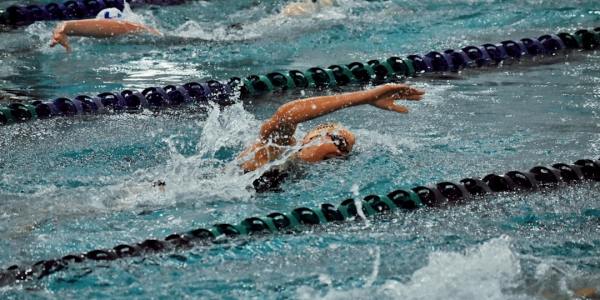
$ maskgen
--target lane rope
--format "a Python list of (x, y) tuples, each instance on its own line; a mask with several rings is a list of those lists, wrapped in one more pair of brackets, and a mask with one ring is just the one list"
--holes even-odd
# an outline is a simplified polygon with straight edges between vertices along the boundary
[(361, 199), (345, 199), (337, 207), (328, 203), (322, 204), (317, 208), (298, 207), (288, 213), (274, 212), (262, 217), (249, 217), (236, 224), (218, 223), (208, 228), (197, 228), (184, 233), (173, 233), (162, 240), (148, 239), (138, 243), (118, 245), (109, 249), (96, 249), (84, 253), (70, 254), (58, 259), (41, 260), (28, 267), (11, 266), (0, 273), (0, 286), (19, 282), (43, 278), (54, 273), (65, 269), (69, 266), (87, 261), (109, 261), (162, 252), (188, 249), (197, 246), (222, 243), (224, 238), (234, 238), (242, 236), (295, 233), (312, 226), (325, 226), (330, 223), (343, 224), (359, 218), (357, 207), (362, 207), (362, 211), (366, 217), (373, 217), (378, 215), (391, 214), (397, 211), (409, 211), (425, 207), (437, 208), (464, 203), (469, 200), (481, 199), (485, 195), (510, 192), (531, 192), (581, 183), (585, 181), (600, 181), (600, 160), (582, 159), (571, 164), (559, 163), (548, 166), (536, 166), (527, 171), (510, 171), (502, 175), (492, 173), (480, 178), (474, 177), (464, 178), (458, 182), (444, 181), (431, 185), (396, 189), (385, 195), (369, 195)]
[(295, 70), (269, 73), (265, 75), (251, 75), (244, 78), (233, 77), (226, 81), (210, 80), (202, 83), (192, 82), (178, 86), (150, 87), (141, 91), (125, 90), (118, 92), (104, 92), (94, 96), (80, 95), (73, 98), (59, 97), (49, 101), (36, 101), (26, 104), (13, 104), (6, 106), (0, 106), (0, 125), (5, 125), (33, 120), (60, 117), (112, 113), (137, 113), (146, 109), (154, 111), (189, 104), (205, 105), (209, 101), (225, 106), (235, 103), (237, 93), (244, 99), (259, 97), (271, 92), (285, 90), (314, 88), (322, 89), (353, 84), (379, 84), (399, 81), (429, 73), (439, 73), (458, 72), (465, 69), (476, 68), (497, 68), (507, 61), (518, 61), (528, 58), (539, 58), (555, 56), (573, 51), (595, 50), (600, 48), (600, 26), (593, 30), (581, 29), (572, 34), (565, 32), (543, 35), (538, 38), (524, 38), (520, 40), (508, 40), (495, 44), (484, 44), (480, 46), (468, 46), (458, 50), (432, 51), (424, 55), (410, 55), (406, 58), (392, 57), (382, 60), (370, 60), (366, 62), (354, 62), (344, 65), (339, 64), (326, 67), (313, 67), (305, 71)]
[[(0, 25), (4, 25), (13, 28), (31, 25), (36, 22), (45, 21), (77, 20), (84, 19), (95, 18), (98, 13), (105, 8), (116, 8), (122, 11), (124, 8), (124, 0), (70, 0), (61, 3), (56, 2), (45, 4), (22, 4), (12, 5), (0, 12)], [(151, 5), (175, 5), (184, 4), (186, 0), (127, 0), (132, 6)]]

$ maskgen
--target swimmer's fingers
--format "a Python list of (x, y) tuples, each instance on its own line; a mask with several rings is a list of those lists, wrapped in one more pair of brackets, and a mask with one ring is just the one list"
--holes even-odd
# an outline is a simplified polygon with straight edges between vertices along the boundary
[(395, 104), (394, 100), (396, 99), (389, 97), (388, 98), (380, 99), (370, 104), (374, 106), (384, 110), (393, 111), (399, 113), (408, 113), (408, 108), (404, 106), (396, 104)]
[(59, 44), (65, 48), (67, 52), (71, 52), (71, 48), (68, 42), (68, 37), (67, 39), (66, 35), (59, 34), (55, 34), (52, 39), (50, 45), (50, 47), (54, 47), (58, 44)]
[(412, 100), (421, 100), (423, 95), (426, 93), (424, 92), (426, 91), (415, 88), (410, 87), (410, 92), (407, 98), (407, 99)]
[(419, 101), (422, 99), (422, 94), (413, 94), (405, 96), (400, 96), (399, 98), (404, 100)]
[(424, 91), (407, 85), (396, 85), (393, 94), (392, 92), (392, 96), (398, 99), (401, 99), (417, 101), (422, 99), (422, 95), (426, 94), (425, 93)]
[(68, 42), (68, 39), (64, 38), (66, 39), (64, 39), (58, 42), (65, 48), (65, 49), (67, 52), (71, 52), (72, 51), (71, 47)]
[(394, 104), (393, 106), (388, 109), (389, 110), (399, 113), (408, 113), (409, 111), (407, 107), (400, 105)]
[(50, 48), (52, 48), (57, 45), (59, 44), (64, 47), (67, 52), (71, 52), (71, 46), (69, 45), (69, 41), (65, 38), (60, 39), (54, 38), (52, 38), (52, 40), (50, 43)]
[(50, 47), (55, 47), (58, 43), (59, 45), (59, 42), (61, 38), (60, 34), (54, 33), (50, 43)]
[(57, 26), (53, 32), (51, 43), (50, 42), (50, 47), (54, 47), (58, 44), (62, 45), (64, 47), (69, 51), (70, 51), (70, 47), (68, 46), (68, 42), (67, 37), (65, 33), (67, 22), (62, 22), (57, 25)]
[(405, 84), (385, 84), (387, 85), (382, 85), (375, 88), (377, 94), (382, 98), (392, 97), (398, 99), (414, 100), (417, 101), (421, 99), (421, 97), (425, 92), (419, 89), (410, 86)]

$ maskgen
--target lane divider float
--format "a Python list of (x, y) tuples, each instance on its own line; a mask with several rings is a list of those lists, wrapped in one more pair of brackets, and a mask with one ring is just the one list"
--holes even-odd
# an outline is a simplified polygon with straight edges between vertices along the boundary
[(0, 285), (42, 278), (66, 268), (70, 265), (90, 261), (107, 261), (162, 252), (187, 249), (197, 246), (223, 243), (223, 238), (299, 232), (304, 228), (315, 226), (325, 226), (331, 223), (341, 224), (351, 222), (360, 218), (357, 207), (361, 207), (366, 217), (389, 214), (399, 211), (410, 211), (424, 207), (435, 208), (464, 203), (469, 200), (481, 199), (482, 196), (498, 193), (521, 192), (531, 192), (575, 184), (587, 181), (600, 181), (600, 160), (582, 159), (571, 164), (559, 163), (548, 166), (536, 166), (527, 171), (510, 171), (502, 175), (492, 173), (480, 178), (475, 177), (462, 179), (458, 182), (445, 181), (430, 185), (396, 189), (384, 195), (369, 195), (361, 199), (345, 199), (337, 207), (326, 202), (317, 208), (298, 207), (288, 213), (274, 212), (263, 217), (249, 217), (236, 224), (219, 223), (207, 228), (197, 228), (184, 233), (174, 233), (161, 240), (149, 239), (133, 244), (123, 244), (107, 249), (98, 249), (76, 254), (70, 254), (58, 259), (42, 260), (28, 267), (12, 266), (0, 272)]
[(153, 111), (188, 104), (204, 104), (212, 102), (225, 106), (234, 103), (237, 90), (243, 99), (257, 97), (275, 91), (312, 88), (322, 89), (353, 84), (377, 84), (396, 81), (429, 73), (457, 72), (464, 69), (473, 68), (496, 67), (506, 60), (518, 61), (527, 58), (553, 56), (571, 51), (595, 50), (600, 48), (600, 27), (593, 30), (581, 29), (572, 34), (566, 32), (543, 35), (538, 38), (526, 38), (519, 40), (509, 40), (494, 44), (484, 44), (480, 46), (468, 46), (458, 50), (449, 49), (441, 52), (432, 51), (424, 55), (410, 55), (406, 58), (392, 57), (382, 60), (372, 60), (352, 63), (310, 68), (305, 71), (293, 70), (285, 72), (272, 72), (265, 75), (251, 75), (244, 78), (233, 77), (226, 82), (211, 80), (202, 83), (192, 82), (178, 86), (150, 87), (141, 91), (125, 90), (118, 92), (105, 92), (94, 96), (80, 95), (73, 98), (61, 97), (48, 101), (36, 101), (29, 103), (13, 103), (7, 106), (0, 106), (0, 125), (5, 125), (39, 119), (96, 114), (129, 112), (134, 113), (148, 109)]
[[(124, 0), (70, 0), (60, 3), (36, 4), (30, 4), (26, 5), (20, 4), (10, 6), (3, 11), (0, 11), (0, 25), (11, 27), (27, 26), (36, 22), (43, 21), (77, 20), (84, 19), (95, 18), (98, 13), (105, 8), (116, 8), (120, 10), (124, 9)], [(140, 5), (177, 5), (185, 3), (185, 0), (127, 0), (132, 6)]]

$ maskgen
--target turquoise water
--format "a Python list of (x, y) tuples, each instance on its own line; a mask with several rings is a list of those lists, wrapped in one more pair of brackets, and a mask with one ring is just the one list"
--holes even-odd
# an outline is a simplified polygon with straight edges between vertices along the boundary
[[(584, 158), (598, 158), (600, 151), (600, 52), (586, 52), (479, 71), (471, 71), (445, 78), (418, 78), (409, 81), (428, 92), (420, 103), (408, 103), (410, 114), (398, 115), (368, 107), (352, 108), (300, 126), (299, 137), (321, 121), (340, 121), (356, 133), (358, 141), (353, 156), (303, 168), (300, 176), (283, 184), (283, 192), (257, 195), (247, 189), (252, 179), (232, 171), (232, 159), (256, 137), (258, 126), (281, 104), (298, 97), (336, 93), (332, 91), (297, 91), (206, 112), (192, 106), (155, 115), (149, 113), (48, 120), (0, 128), (0, 266), (27, 265), (39, 260), (163, 236), (204, 226), (326, 202), (336, 203), (357, 194), (385, 193), (397, 188), (529, 167)], [(571, 299), (573, 290), (585, 287), (600, 288), (600, 187), (593, 183), (540, 193), (498, 196), (461, 206), (399, 214), (385, 218), (311, 230), (300, 234), (238, 240), (212, 247), (98, 264), (85, 264), (40, 280), (0, 289), (3, 298), (190, 297), (194, 298), (327, 299), (355, 298), (402, 299)], [(437, 50), (599, 26), (600, 8), (595, 1), (338, 1), (339, 5), (308, 18), (288, 18), (277, 15), (284, 1), (195, 1), (180, 7), (137, 9), (147, 22), (167, 33), (165, 38), (138, 37), (109, 40), (73, 39), (74, 53), (46, 47), (54, 24), (41, 23), (3, 34), (0, 43), (0, 87), (3, 98), (42, 99), (192, 81), (379, 58)], [(150, 182), (158, 178), (168, 182), (164, 194), (150, 188)], [(226, 32), (232, 23), (244, 23), (243, 32)], [(16, 1), (0, 1), (3, 8)]]

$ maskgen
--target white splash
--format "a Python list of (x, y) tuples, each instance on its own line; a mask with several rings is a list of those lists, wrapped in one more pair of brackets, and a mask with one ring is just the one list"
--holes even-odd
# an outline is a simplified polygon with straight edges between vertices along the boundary
[(366, 280), (364, 286), (365, 288), (372, 287), (376, 280), (379, 274), (379, 272), (381, 261), (381, 251), (379, 247), (377, 247), (373, 250), (369, 250), (369, 254), (374, 255), (373, 268), (372, 272), (368, 278)]
[(354, 202), (357, 212), (358, 216), (365, 222), (365, 226), (368, 227), (370, 226), (370, 223), (363, 210), (362, 202), (359, 196), (360, 196), (360, 190), (359, 186), (356, 183), (351, 186), (351, 192), (353, 195)]
[[(196, 145), (197, 152), (193, 155), (189, 156), (182, 155), (177, 148), (177, 136), (172, 136), (164, 140), (169, 150), (170, 159), (165, 164), (150, 170), (139, 170), (133, 177), (135, 181), (128, 182), (123, 185), (115, 188), (125, 196), (117, 198), (110, 206), (156, 204), (164, 205), (182, 201), (208, 199), (212, 197), (221, 197), (233, 201), (250, 199), (254, 192), (246, 189), (253, 179), (251, 173), (243, 174), (235, 161), (226, 162), (216, 157), (218, 151), (229, 148), (241, 148), (255, 137), (260, 124), (251, 114), (244, 110), (240, 103), (223, 109), (217, 108), (210, 109), (206, 120), (197, 123), (202, 129), (202, 133)], [(159, 180), (166, 182), (166, 187), (164, 192), (152, 187), (150, 183)]]
[(358, 152), (365, 151), (372, 148), (381, 148), (386, 150), (395, 155), (398, 155), (418, 149), (420, 145), (416, 138), (407, 136), (400, 136), (390, 133), (383, 133), (378, 130), (370, 130), (361, 128), (353, 130), (353, 131), (360, 142), (357, 142), (355, 146)]
[[(302, 287), (297, 290), (298, 299), (346, 299), (350, 298), (361, 299), (441, 299), (526, 299), (526, 296), (514, 295), (507, 291), (516, 285), (521, 273), (521, 269), (518, 259), (511, 249), (511, 238), (503, 236), (487, 242), (478, 247), (470, 249), (464, 253), (446, 252), (435, 252), (430, 254), (428, 264), (414, 273), (409, 281), (403, 283), (393, 280), (388, 280), (380, 286), (370, 286), (374, 280), (373, 275), (367, 281), (364, 287), (342, 291), (337, 289), (330, 289), (324, 295), (312, 288)], [(376, 266), (372, 274), (376, 273)]]
[(307, 31), (312, 31), (328, 25), (332, 22), (343, 20), (347, 18), (349, 6), (334, 6), (332, 7), (326, 7), (303, 16), (287, 16), (282, 13), (278, 13), (270, 15), (258, 20), (233, 26), (230, 24), (223, 25), (216, 27), (213, 22), (208, 22), (187, 21), (172, 32), (169, 36), (190, 39), (198, 39), (212, 41), (239, 41), (256, 39), (266, 37), (286, 37), (293, 33), (300, 34)]

